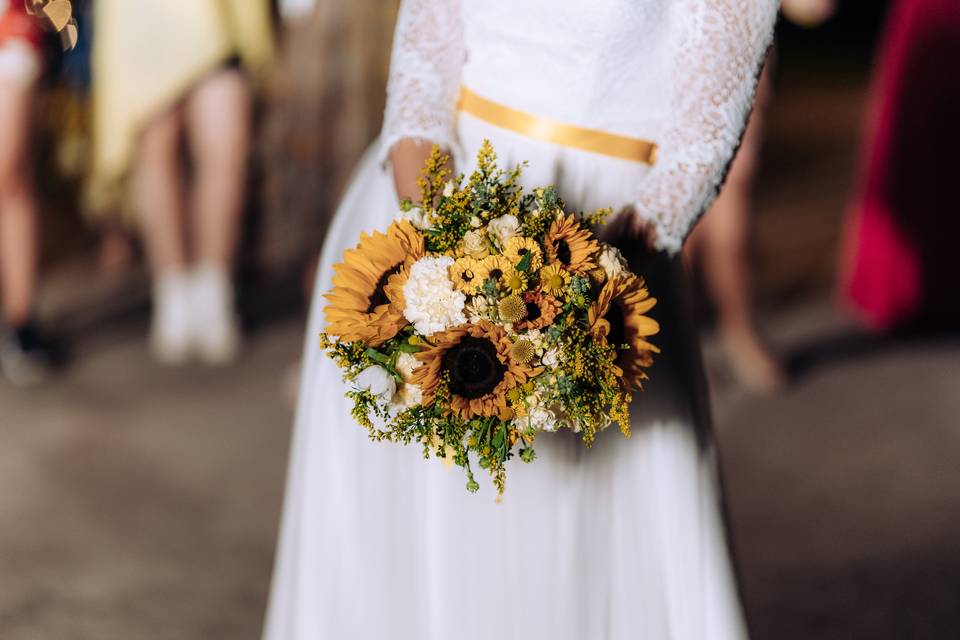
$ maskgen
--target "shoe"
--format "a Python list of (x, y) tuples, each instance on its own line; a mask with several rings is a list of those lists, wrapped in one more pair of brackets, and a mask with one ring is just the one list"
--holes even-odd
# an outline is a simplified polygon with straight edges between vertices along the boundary
[(214, 265), (202, 265), (190, 272), (191, 320), (191, 331), (193, 354), (204, 364), (215, 366), (226, 365), (236, 360), (241, 347), (241, 337), (239, 320), (235, 311), (233, 286), (228, 271), (224, 268)]
[(189, 358), (191, 345), (189, 280), (184, 272), (168, 272), (160, 275), (155, 281), (153, 295), (153, 309), (149, 344), (151, 352), (156, 360), (162, 364), (172, 366), (185, 364)]
[(61, 351), (56, 340), (41, 331), (35, 323), (30, 322), (12, 331), (0, 345), (0, 368), (7, 379), (15, 385), (21, 387), (35, 386), (47, 380), (52, 374), (60, 360)]
[(782, 390), (787, 384), (787, 377), (781, 365), (767, 350), (754, 335), (726, 336), (725, 345), (729, 362), (735, 376), (740, 384), (750, 392), (756, 394), (771, 394)]

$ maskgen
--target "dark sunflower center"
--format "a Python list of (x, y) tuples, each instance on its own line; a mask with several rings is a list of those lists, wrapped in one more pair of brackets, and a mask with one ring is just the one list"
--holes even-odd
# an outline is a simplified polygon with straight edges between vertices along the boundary
[(569, 265), (572, 258), (572, 252), (566, 240), (561, 239), (557, 243), (556, 249), (558, 261), (564, 265)]
[(402, 263), (398, 263), (388, 270), (383, 273), (376, 284), (375, 288), (368, 298), (368, 306), (367, 313), (372, 313), (378, 306), (389, 303), (390, 301), (385, 292), (385, 288), (391, 276), (399, 272), (402, 267)]
[(527, 310), (526, 320), (529, 322), (535, 321), (540, 318), (542, 314), (540, 306), (535, 303), (531, 302), (526, 302), (526, 312)]
[[(614, 303), (610, 307), (605, 317), (610, 324), (610, 331), (607, 337), (608, 343), (619, 349), (626, 341), (626, 331), (625, 318), (620, 306)], [(618, 354), (617, 360), (619, 361), (622, 350)]]
[(503, 276), (503, 272), (500, 268), (491, 269), (489, 273), (491, 278), (495, 280), (499, 280)]
[(489, 339), (466, 336), (455, 346), (451, 348), (444, 354), (442, 362), (444, 369), (450, 374), (450, 389), (452, 393), (467, 399), (479, 398), (492, 392), (503, 378), (506, 368), (498, 359), (495, 346)]

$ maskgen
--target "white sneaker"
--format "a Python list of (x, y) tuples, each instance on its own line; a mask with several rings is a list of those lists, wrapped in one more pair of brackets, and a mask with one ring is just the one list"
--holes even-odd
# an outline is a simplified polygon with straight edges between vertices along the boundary
[(182, 365), (188, 360), (190, 351), (190, 303), (187, 276), (179, 271), (160, 274), (154, 282), (152, 320), (150, 336), (150, 350), (157, 361), (166, 365)]
[(202, 265), (190, 272), (190, 330), (194, 354), (205, 364), (216, 366), (229, 364), (237, 358), (241, 344), (239, 321), (234, 308), (234, 298), (232, 282), (226, 269), (215, 265)]

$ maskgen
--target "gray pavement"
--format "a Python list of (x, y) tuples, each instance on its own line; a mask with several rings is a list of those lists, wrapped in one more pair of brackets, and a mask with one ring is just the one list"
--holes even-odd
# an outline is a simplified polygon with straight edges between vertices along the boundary
[[(255, 335), (241, 364), (225, 369), (166, 369), (151, 363), (141, 343), (141, 325), (88, 342), (72, 368), (51, 386), (26, 393), (0, 384), (0, 637), (4, 640), (256, 640), (265, 604), (282, 488), (291, 417), (290, 374), (301, 347), (301, 323), (289, 320)], [(823, 301), (813, 301), (767, 318), (766, 327), (776, 347), (795, 361), (801, 373), (793, 386), (779, 395), (760, 397), (744, 394), (726, 377), (720, 354), (708, 344), (717, 425), (741, 570), (756, 638), (782, 640), (818, 638), (953, 638), (960, 635), (960, 551), (956, 542), (960, 529), (960, 341), (938, 340), (902, 343), (870, 341), (852, 331)]]
[(241, 364), (227, 369), (167, 369), (151, 363), (141, 341), (141, 328), (87, 346), (64, 377), (48, 387), (26, 392), (0, 385), (0, 637), (4, 640), (168, 640), (257, 638), (266, 595), (292, 414), (287, 381), (302, 344), (301, 324), (292, 321), (253, 339)]

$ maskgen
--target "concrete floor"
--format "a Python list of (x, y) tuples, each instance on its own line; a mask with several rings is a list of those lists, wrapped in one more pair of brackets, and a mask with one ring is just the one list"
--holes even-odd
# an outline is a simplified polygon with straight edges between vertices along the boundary
[[(28, 393), (0, 385), (0, 577), (0, 637), (4, 640), (256, 640), (265, 603), (281, 497), (291, 415), (290, 368), (301, 348), (301, 324), (291, 320), (255, 335), (241, 364), (224, 370), (164, 369), (149, 362), (137, 326), (86, 346), (71, 370), (50, 386)], [(727, 379), (720, 352), (708, 346), (718, 430), (743, 581), (756, 639), (953, 638), (960, 634), (960, 552), (955, 542), (960, 531), (960, 342), (879, 343), (857, 336), (822, 303), (812, 301), (766, 319), (773, 343), (796, 363), (800, 374), (794, 386), (779, 396), (747, 396)]]
[(227, 369), (168, 369), (152, 364), (141, 341), (141, 327), (85, 348), (65, 376), (48, 387), (25, 393), (0, 384), (0, 637), (4, 640), (196, 640), (257, 638), (266, 598), (292, 412), (286, 381), (301, 347), (302, 328), (294, 321), (255, 338), (241, 364)]

